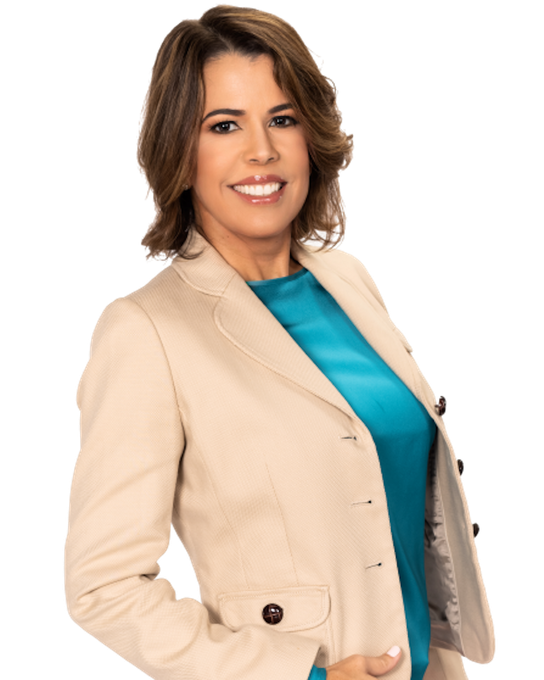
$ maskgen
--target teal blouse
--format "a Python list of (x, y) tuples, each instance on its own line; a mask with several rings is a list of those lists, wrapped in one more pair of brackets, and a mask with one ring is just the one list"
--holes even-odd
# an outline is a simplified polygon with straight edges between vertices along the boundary
[[(436, 425), (424, 407), (368, 343), (335, 300), (321, 285), (309, 270), (303, 268), (293, 275), (260, 281), (247, 281), (248, 285), (309, 357), (341, 393), (370, 432), (376, 446), (381, 466), (404, 604), (412, 664), (411, 680), (421, 680), (428, 665), (428, 653), (430, 641), (430, 624), (424, 568), (424, 518), (426, 478), (428, 455), (436, 433)], [(326, 680), (326, 670), (313, 665), (308, 680)]]

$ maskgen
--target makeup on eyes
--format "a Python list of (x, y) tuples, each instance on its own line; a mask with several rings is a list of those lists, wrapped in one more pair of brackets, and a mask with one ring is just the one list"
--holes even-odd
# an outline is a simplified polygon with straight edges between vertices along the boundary
[[(209, 117), (220, 114), (228, 115), (236, 117), (240, 117), (246, 114), (246, 110), (236, 109), (222, 108), (213, 110), (204, 116), (201, 123), (204, 123)], [(284, 103), (271, 108), (266, 112), (270, 115), (286, 110), (293, 109), (292, 105), (289, 103)]]
[[(226, 119), (210, 123), (207, 127), (207, 131), (215, 131), (221, 134), (227, 134), (233, 130), (226, 130), (222, 131), (214, 129), (221, 125), (230, 124), (238, 125), (237, 121), (230, 119)], [(271, 121), (284, 119), (290, 122), (288, 125), (276, 125), (272, 127), (276, 127), (285, 128), (295, 126), (299, 124), (297, 120), (293, 116), (289, 115), (284, 115), (280, 116), (274, 116)]]

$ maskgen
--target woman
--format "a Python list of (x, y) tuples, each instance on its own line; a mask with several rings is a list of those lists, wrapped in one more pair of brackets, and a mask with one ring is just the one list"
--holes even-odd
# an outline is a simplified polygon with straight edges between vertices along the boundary
[[(323, 77), (297, 33), (278, 17), (254, 10), (220, 6), (206, 12), (199, 21), (182, 21), (164, 40), (155, 63), (139, 145), (139, 160), (153, 190), (158, 216), (143, 241), (152, 254), (174, 255), (173, 263), (142, 288), (109, 304), (96, 325), (89, 359), (78, 388), (82, 443), (73, 479), (66, 553), (66, 590), (69, 614), (80, 626), (153, 678), (265, 680), (269, 678), (359, 680), (384, 676), (401, 680), (459, 680), (465, 677), (461, 656), (484, 664), (494, 656), (493, 628), (473, 542), (474, 532), (459, 478), (460, 471), (442, 421), (446, 400), (437, 400), (414, 363), (408, 342), (391, 321), (373, 280), (355, 257), (334, 248), (343, 234), (344, 224), (337, 175), (351, 158), (351, 139), (341, 131), (333, 86)], [(202, 604), (188, 597), (177, 601), (171, 583), (158, 577), (158, 560), (168, 546), (171, 522), (191, 558), (201, 588)], [(321, 240), (321, 247), (305, 245), (307, 239)]]

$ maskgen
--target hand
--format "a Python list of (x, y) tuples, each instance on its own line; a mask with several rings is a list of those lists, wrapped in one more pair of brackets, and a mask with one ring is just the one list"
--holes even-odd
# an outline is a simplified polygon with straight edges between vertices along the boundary
[(401, 656), (401, 651), (399, 647), (394, 646), (386, 653), (378, 657), (367, 657), (357, 654), (352, 655), (330, 666), (326, 667), (327, 676), (327, 680), (369, 680), (384, 675), (394, 668)]

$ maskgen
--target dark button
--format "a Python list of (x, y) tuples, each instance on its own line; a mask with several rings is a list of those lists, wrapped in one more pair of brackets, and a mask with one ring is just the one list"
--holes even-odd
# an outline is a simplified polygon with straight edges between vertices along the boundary
[(480, 530), (479, 525), (476, 523), (474, 523), (473, 526), (474, 537), (476, 537), (478, 534)]
[(440, 396), (438, 404), (435, 405), (435, 409), (438, 415), (441, 416), (445, 413), (446, 409), (446, 401), (445, 397), (441, 396)]
[(462, 460), (458, 458), (457, 462), (460, 476), (463, 472), (464, 468), (464, 464)]
[(283, 616), (283, 609), (279, 605), (270, 603), (266, 605), (263, 609), (262, 614), (264, 620), (269, 624), (274, 625), (278, 623), (282, 620)]

